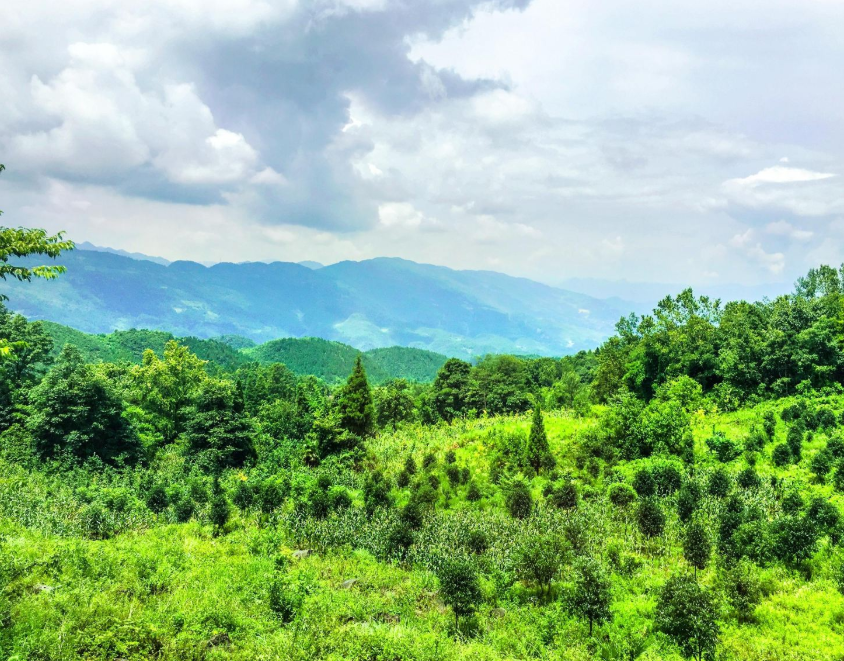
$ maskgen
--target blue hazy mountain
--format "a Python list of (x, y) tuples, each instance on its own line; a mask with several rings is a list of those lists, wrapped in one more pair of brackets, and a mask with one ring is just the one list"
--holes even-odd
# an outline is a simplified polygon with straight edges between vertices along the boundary
[(109, 252), (76, 249), (60, 258), (68, 272), (57, 280), (28, 283), (0, 283), (0, 292), (10, 296), (9, 307), (33, 319), (46, 319), (93, 334), (136, 328), (168, 331), (174, 335), (207, 338), (229, 335), (245, 337), (260, 343), (277, 338), (310, 336), (339, 341), (364, 350), (400, 345), (421, 348), (452, 356), (472, 356), (490, 352), (557, 355), (594, 347), (611, 334), (617, 320), (638, 306), (615, 299), (605, 300), (489, 271), (460, 271), (393, 258), (380, 258), (358, 262), (346, 261), (316, 269), (293, 263), (221, 263), (209, 267), (186, 260), (163, 264)]

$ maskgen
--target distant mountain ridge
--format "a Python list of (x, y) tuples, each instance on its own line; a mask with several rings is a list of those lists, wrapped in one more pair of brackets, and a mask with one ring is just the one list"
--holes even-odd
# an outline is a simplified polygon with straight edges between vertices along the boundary
[(317, 337), (342, 342), (361, 350), (399, 346), (424, 349), (450, 356), (471, 357), (488, 353), (559, 355), (595, 347), (613, 332), (616, 321), (637, 306), (616, 300), (604, 300), (489, 271), (460, 271), (393, 258), (381, 258), (357, 262), (346, 261), (316, 269), (292, 263), (222, 263), (207, 267), (194, 262), (178, 261), (166, 265), (109, 252), (76, 250), (60, 258), (68, 272), (56, 281), (27, 283), (0, 283), (0, 292), (10, 296), (9, 306), (32, 319), (46, 319), (94, 334), (141, 327), (200, 339), (234, 334), (261, 343), (284, 337)]

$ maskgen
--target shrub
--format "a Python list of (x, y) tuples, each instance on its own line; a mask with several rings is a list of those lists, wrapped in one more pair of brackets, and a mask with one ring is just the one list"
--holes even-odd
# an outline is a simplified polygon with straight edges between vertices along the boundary
[(668, 463), (659, 463), (653, 467), (652, 472), (657, 495), (664, 496), (668, 496), (674, 494), (680, 489), (682, 482), (682, 475), (675, 465)]
[(773, 411), (768, 410), (763, 414), (762, 425), (762, 429), (769, 440), (773, 440), (776, 430), (776, 418)]
[(709, 475), (707, 491), (711, 496), (718, 498), (724, 498), (729, 492), (732, 485), (732, 481), (728, 472), (722, 467), (718, 467)]
[(458, 486), (460, 482), (461, 472), (457, 465), (453, 464), (447, 464), (445, 470), (447, 479), (452, 487)]
[(288, 578), (285, 576), (276, 576), (270, 583), (268, 599), (268, 603), (271, 611), (285, 624), (293, 621), (301, 610), (303, 602), (303, 595), (300, 588)]
[(476, 482), (473, 481), (469, 484), (466, 495), (466, 499), (470, 502), (477, 502), (483, 497), (479, 487)]
[(428, 470), (435, 466), (437, 462), (436, 455), (431, 452), (427, 452), (423, 457), (422, 465), (424, 470)]
[(520, 579), (538, 585), (543, 593), (547, 593), (551, 583), (558, 575), (565, 558), (566, 550), (563, 540), (552, 534), (546, 535), (530, 535), (522, 540), (516, 553), (516, 572)]
[(678, 646), (685, 657), (700, 660), (704, 658), (708, 659), (712, 657), (719, 638), (720, 631), (717, 621), (717, 607), (711, 594), (699, 585), (691, 576), (675, 575), (670, 578), (660, 592), (655, 613), (655, 628), (669, 636)]
[(455, 625), (459, 626), (459, 618), (470, 615), (475, 611), (482, 599), (482, 595), (476, 570), (468, 560), (459, 559), (446, 559), (441, 565), (436, 573), (440, 584), (440, 594), (443, 601), (446, 605), (452, 608), (455, 618)]
[(788, 444), (784, 443), (779, 443), (773, 448), (772, 455), (772, 461), (775, 466), (782, 467), (791, 463), (792, 459), (792, 453)]
[(456, 463), (456, 454), (454, 450), (448, 450), (445, 454), (444, 459), (446, 464), (450, 465)]
[(828, 448), (824, 448), (816, 453), (812, 458), (810, 465), (810, 469), (819, 482), (823, 482), (831, 470), (833, 462), (833, 458)]
[(693, 514), (699, 507), (702, 496), (702, 491), (700, 485), (695, 481), (687, 481), (681, 488), (677, 497), (677, 508), (678, 516), (682, 523), (686, 523), (691, 519)]
[(546, 498), (548, 503), (553, 506), (560, 509), (573, 509), (578, 506), (579, 496), (576, 485), (569, 479), (565, 479), (556, 485), (550, 485), (550, 489), (547, 489)]
[(796, 463), (800, 460), (802, 453), (802, 448), (804, 433), (802, 429), (796, 425), (794, 425), (789, 429), (786, 442), (791, 453), (791, 460)]
[(652, 472), (647, 468), (641, 468), (635, 473), (633, 481), (633, 487), (640, 498), (650, 498), (656, 494), (656, 482)]
[(470, 551), (475, 554), (478, 555), (485, 553), (489, 547), (489, 537), (483, 530), (477, 529), (470, 529), (467, 535), (467, 546)]
[(510, 484), (506, 490), (505, 501), (507, 509), (512, 517), (518, 519), (524, 519), (529, 517), (533, 510), (533, 498), (528, 484), (521, 478), (515, 478)]
[(637, 499), (637, 493), (630, 485), (621, 482), (611, 484), (608, 490), (608, 497), (611, 503), (615, 506), (623, 509), (627, 507)]
[(741, 488), (747, 490), (753, 490), (758, 489), (761, 485), (761, 480), (753, 468), (748, 466), (738, 474), (736, 481)]
[(645, 498), (640, 503), (637, 513), (637, 522), (640, 530), (645, 537), (651, 538), (659, 536), (663, 534), (666, 522), (666, 518), (664, 513), (655, 499), (649, 498)]
[(406, 488), (410, 483), (410, 474), (404, 469), (400, 471), (396, 479), (396, 483), (397, 487), (402, 488)]
[(761, 601), (762, 597), (761, 584), (752, 563), (744, 559), (722, 573), (721, 581), (727, 600), (740, 621), (747, 622), (752, 621), (755, 609)]
[(740, 445), (733, 441), (727, 438), (725, 434), (721, 432), (715, 432), (706, 442), (707, 446), (716, 456), (719, 461), (723, 463), (727, 463), (738, 457), (742, 451)]

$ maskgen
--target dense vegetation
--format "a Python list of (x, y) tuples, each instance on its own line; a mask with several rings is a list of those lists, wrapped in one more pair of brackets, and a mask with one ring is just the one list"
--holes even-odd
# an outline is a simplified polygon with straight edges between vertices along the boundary
[(837, 271), (821, 268), (800, 281), (794, 294), (772, 302), (719, 305), (688, 293), (663, 301), (653, 315), (622, 320), (618, 334), (597, 351), (560, 359), (491, 355), (472, 363), (450, 358), (430, 384), (397, 379), (372, 387), (365, 358), (355, 356), (341, 385), (297, 374), (282, 362), (206, 363), (189, 344), (156, 335), (132, 335), (153, 345), (141, 355), (94, 352), (80, 335), (58, 351), (48, 327), (0, 309), (0, 337), (7, 348), (0, 369), (0, 658), (25, 659), (681, 659), (840, 659), (844, 654), (844, 525), (840, 513), (844, 488), (844, 396), (841, 385), (841, 282)]
[(87, 362), (140, 363), (147, 348), (161, 356), (167, 343), (174, 340), (188, 347), (195, 355), (208, 363), (211, 369), (232, 372), (253, 362), (268, 365), (281, 362), (298, 376), (315, 376), (330, 384), (337, 384), (346, 378), (359, 355), (361, 355), (371, 382), (378, 384), (397, 378), (421, 382), (431, 382), (447, 358), (443, 355), (419, 349), (404, 347), (382, 348), (361, 352), (345, 344), (314, 338), (290, 338), (275, 340), (259, 345), (245, 338), (234, 336), (206, 339), (193, 337), (177, 338), (165, 331), (139, 330), (116, 331), (103, 335), (92, 335), (45, 320), (43, 328), (52, 341), (52, 356), (56, 357), (65, 344), (72, 344), (78, 348)]

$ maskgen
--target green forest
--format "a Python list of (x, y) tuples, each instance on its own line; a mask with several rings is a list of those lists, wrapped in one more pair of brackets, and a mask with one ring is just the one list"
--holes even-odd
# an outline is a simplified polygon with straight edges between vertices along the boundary
[[(364, 353), (323, 340), (281, 340), (256, 347), (235, 337), (208, 341), (140, 330), (95, 337), (0, 310), (0, 658), (9, 660), (316, 659), (375, 661), (469, 659), (626, 660), (647, 659), (836, 660), (844, 656), (844, 271), (823, 265), (799, 280), (791, 294), (759, 302), (719, 302), (687, 291), (661, 301), (652, 314), (622, 318), (614, 335), (596, 350), (556, 359), (491, 354), (469, 361), (391, 348)], [(31, 229), (0, 232), (0, 278), (62, 277), (60, 270), (23, 270), (8, 263), (23, 254), (54, 256), (73, 244)]]

